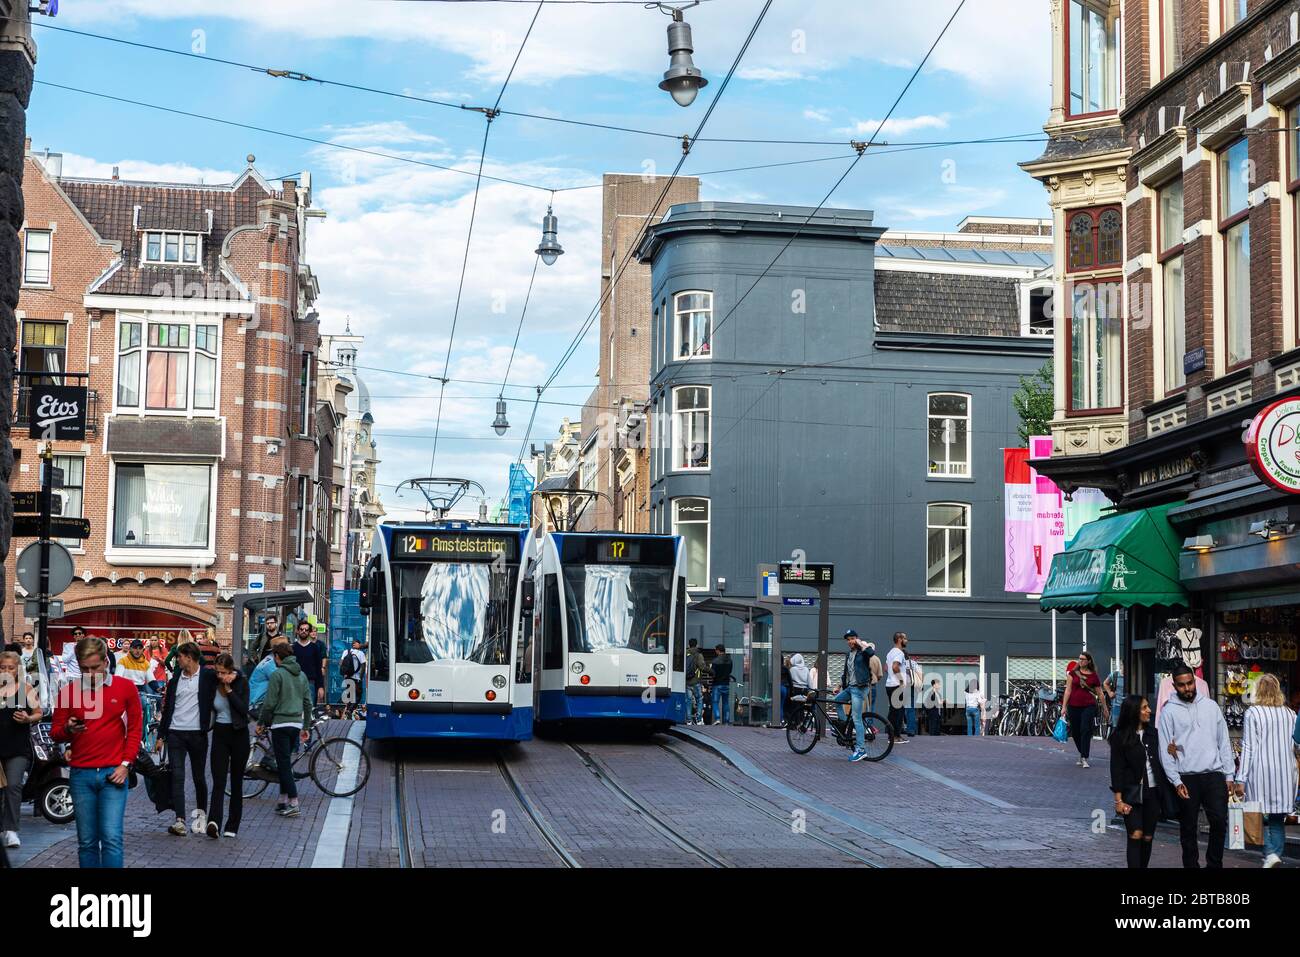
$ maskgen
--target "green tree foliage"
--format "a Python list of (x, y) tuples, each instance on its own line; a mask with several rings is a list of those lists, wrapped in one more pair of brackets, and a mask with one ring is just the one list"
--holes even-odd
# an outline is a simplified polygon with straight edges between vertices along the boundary
[(1020, 386), (1012, 396), (1013, 407), (1019, 418), (1018, 435), (1021, 442), (1027, 446), (1030, 437), (1050, 435), (1050, 425), (1054, 412), (1053, 366), (1050, 360), (1032, 375), (1019, 377)]

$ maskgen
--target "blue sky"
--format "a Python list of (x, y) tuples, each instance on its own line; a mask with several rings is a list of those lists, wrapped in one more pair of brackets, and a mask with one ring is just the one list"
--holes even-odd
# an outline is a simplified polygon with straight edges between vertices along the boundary
[[(442, 375), (475, 180), (469, 176), (114, 102), (37, 84), (27, 122), (34, 147), (62, 152), (70, 175), (107, 176), (115, 164), (124, 178), (228, 182), (251, 152), (267, 177), (311, 170), (316, 204), (329, 214), (308, 233), (308, 255), (322, 285), (322, 331), (341, 333), (346, 316), (365, 338), (360, 364), (428, 376)], [(547, 189), (486, 182), (480, 193), (449, 377), (500, 383), (506, 368), (551, 188), (566, 255), (538, 275), (507, 389), (511, 430), (502, 441), (490, 431), (497, 385), (448, 384), (434, 474), (473, 477), (496, 499), (522, 442), (535, 385), (547, 378), (599, 295), (599, 189), (566, 189), (599, 182), (602, 172), (671, 171), (681, 152), (673, 140), (504, 116), (493, 122), (484, 172)], [(535, 11), (533, 4), (350, 0), (65, 0), (53, 25), (457, 103), (491, 105)], [(952, 11), (952, 0), (776, 0), (703, 135), (846, 142), (868, 137)], [(37, 79), (459, 169), (474, 170), (485, 124), (482, 115), (162, 54), (37, 27)], [(693, 131), (762, 5), (762, 0), (710, 0), (686, 14), (694, 29), (695, 61), (712, 82), (686, 110), (655, 87), (666, 65), (665, 16), (632, 4), (600, 6), (552, 1), (544, 6), (502, 102), (503, 108), (679, 134)], [(880, 138), (899, 143), (1040, 133), (1049, 105), (1049, 26), (1046, 0), (970, 0)], [(1038, 143), (957, 146), (864, 158), (828, 205), (874, 209), (879, 224), (901, 229), (949, 229), (967, 214), (1048, 215), (1043, 189), (1015, 166), (1041, 151)], [(849, 147), (700, 143), (682, 173), (841, 155), (842, 161), (702, 177), (703, 199), (815, 205), (852, 159)], [(385, 485), (429, 473), (438, 387), (432, 380), (368, 370)], [(597, 346), (593, 332), (546, 393), (530, 438), (538, 444), (554, 435), (562, 416), (576, 417), (594, 381)], [(418, 503), (384, 488), (384, 500), (394, 514)]]

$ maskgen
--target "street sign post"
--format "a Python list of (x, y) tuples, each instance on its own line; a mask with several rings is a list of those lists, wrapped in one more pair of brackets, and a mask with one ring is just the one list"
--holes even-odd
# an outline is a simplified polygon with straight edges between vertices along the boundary
[(785, 606), (808, 607), (814, 607), (817, 603), (817, 599), (812, 597), (783, 597), (782, 602)]
[(60, 517), (36, 515), (15, 515), (12, 533), (14, 537), (41, 537), (42, 521), (48, 521), (48, 534), (54, 538), (85, 539), (90, 537), (90, 519), (75, 517)]
[[(816, 603), (818, 607), (818, 691), (823, 697), (826, 691), (829, 632), (830, 589), (834, 580), (834, 565), (830, 563), (815, 563), (784, 561), (778, 565), (780, 583), (811, 587), (817, 590), (819, 599)], [(799, 599), (783, 598), (785, 604), (795, 604)]]
[[(14, 491), (12, 495), (14, 510), (15, 514), (39, 514), (39, 491)], [(62, 497), (53, 497), (51, 502), (52, 506), (52, 515), (61, 515), (63, 501)]]
[[(40, 615), (40, 599), (24, 599), (24, 616), (30, 619), (37, 619)], [(47, 617), (51, 619), (58, 619), (64, 617), (64, 602), (60, 600), (50, 600), (48, 604)]]
[[(60, 594), (68, 588), (74, 578), (75, 568), (72, 556), (62, 544), (51, 541), (49, 549), (48, 590), (51, 596)], [(41, 543), (33, 543), (26, 546), (18, 556), (16, 567), (16, 581), (29, 594), (38, 594), (41, 586)]]

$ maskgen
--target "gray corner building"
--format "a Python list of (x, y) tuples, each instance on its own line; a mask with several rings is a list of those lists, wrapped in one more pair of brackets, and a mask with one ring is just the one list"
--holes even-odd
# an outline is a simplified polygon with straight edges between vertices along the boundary
[[(699, 202), (673, 206), (637, 251), (652, 267), (651, 411), (655, 422), (650, 481), (651, 529), (685, 536), (692, 598), (703, 607), (754, 602), (757, 564), (797, 558), (835, 564), (830, 651), (838, 652), (842, 631), (853, 626), (883, 654), (896, 631), (906, 631), (929, 676), (982, 674), (985, 689), (1008, 678), (1049, 678), (1052, 625), (1034, 601), (1004, 591), (1003, 447), (1021, 446), (1011, 399), (1020, 378), (1051, 360), (1051, 322), (1042, 308), (1050, 291), (1051, 225), (1041, 220), (967, 219), (955, 233), (892, 233), (876, 225), (870, 210), (822, 209), (784, 206)], [(708, 649), (722, 639), (731, 652), (748, 652), (761, 634), (719, 614), (690, 614), (687, 632)], [(782, 650), (806, 653), (816, 649), (816, 608), (785, 607)], [(1063, 657), (1079, 650), (1080, 622), (1060, 618), (1058, 640)], [(1099, 649), (1110, 635), (1096, 626)]]

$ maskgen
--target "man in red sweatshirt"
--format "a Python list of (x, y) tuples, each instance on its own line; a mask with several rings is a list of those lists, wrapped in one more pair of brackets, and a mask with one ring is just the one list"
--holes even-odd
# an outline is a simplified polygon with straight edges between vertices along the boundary
[(135, 684), (109, 675), (107, 650), (102, 639), (87, 636), (76, 643), (75, 653), (82, 677), (63, 686), (58, 692), (51, 733), (55, 741), (71, 741), (70, 793), (75, 807), (80, 866), (84, 868), (123, 868), (123, 829), (129, 769), (138, 752), (142, 731), (142, 710)]

